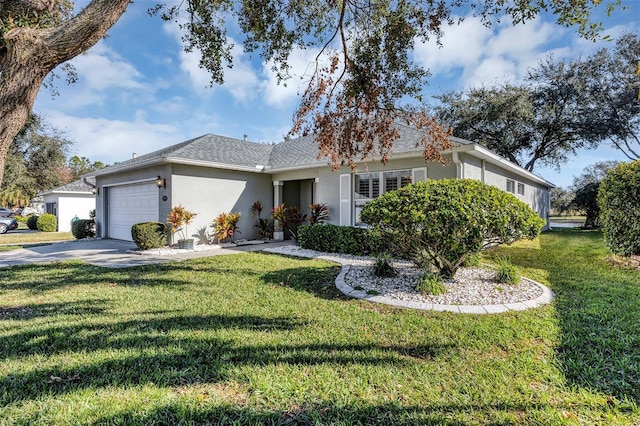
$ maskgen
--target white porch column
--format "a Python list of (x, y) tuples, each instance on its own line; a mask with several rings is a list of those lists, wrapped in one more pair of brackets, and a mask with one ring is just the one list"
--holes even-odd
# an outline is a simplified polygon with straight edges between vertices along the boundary
[[(283, 187), (284, 181), (273, 181), (273, 185), (274, 189), (273, 194), (274, 199), (273, 200), (273, 204), (274, 208), (278, 207), (279, 205), (283, 203)], [(276, 230), (280, 225), (279, 221), (275, 220), (274, 223), (274, 240), (284, 240), (284, 231), (281, 227), (279, 230)]]

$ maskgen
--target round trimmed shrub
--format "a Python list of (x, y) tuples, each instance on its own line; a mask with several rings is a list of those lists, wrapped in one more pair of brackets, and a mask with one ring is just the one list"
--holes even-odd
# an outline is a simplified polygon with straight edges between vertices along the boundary
[(26, 222), (27, 226), (30, 230), (37, 230), (37, 221), (39, 216), (35, 215), (30, 215), (32, 216), (29, 216)]
[(512, 195), (493, 186), (469, 179), (444, 179), (416, 183), (384, 194), (366, 204), (360, 216), (365, 223), (373, 226), (381, 232), (385, 241), (392, 245), (392, 250), (401, 254), (427, 270), (434, 267), (442, 277), (452, 277), (468, 257), (489, 246), (500, 244), (509, 244), (519, 239), (526, 238), (532, 239), (538, 236), (545, 221), (527, 205)]
[(91, 238), (96, 237), (95, 221), (91, 219), (76, 219), (71, 224), (71, 231), (73, 235), (76, 239)]
[(47, 213), (38, 217), (37, 222), (37, 229), (43, 232), (55, 232), (57, 229), (57, 220), (56, 216), (52, 214)]
[(605, 242), (612, 252), (623, 256), (640, 255), (640, 196), (640, 160), (628, 163), (623, 163), (610, 170), (605, 178), (601, 181), (598, 194), (598, 202), (600, 209), (600, 219), (604, 234)]
[(163, 247), (166, 245), (166, 224), (159, 222), (145, 222), (132, 225), (131, 231), (132, 239), (139, 249), (146, 250)]

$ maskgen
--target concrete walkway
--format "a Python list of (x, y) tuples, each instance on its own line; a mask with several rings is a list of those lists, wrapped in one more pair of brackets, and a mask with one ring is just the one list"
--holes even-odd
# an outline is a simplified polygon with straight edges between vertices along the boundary
[(193, 251), (168, 255), (152, 254), (141, 254), (133, 242), (108, 239), (96, 239), (93, 240), (65, 241), (13, 250), (0, 253), (0, 267), (72, 260), (80, 260), (96, 266), (111, 268), (122, 268), (142, 265), (157, 264), (170, 261), (176, 261), (218, 255), (234, 254), (241, 252), (262, 250), (267, 246), (274, 246), (283, 243), (270, 243), (259, 245), (252, 245), (212, 250)]

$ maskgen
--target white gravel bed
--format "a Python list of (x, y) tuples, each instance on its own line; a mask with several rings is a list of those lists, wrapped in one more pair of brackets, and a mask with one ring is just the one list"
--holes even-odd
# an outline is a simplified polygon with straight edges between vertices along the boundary
[(266, 251), (296, 256), (314, 258), (319, 257), (351, 265), (345, 277), (346, 284), (357, 290), (361, 290), (370, 294), (376, 294), (397, 300), (447, 305), (495, 305), (529, 301), (537, 298), (543, 294), (543, 288), (533, 281), (523, 277), (518, 285), (505, 284), (494, 281), (495, 272), (489, 269), (481, 268), (460, 268), (452, 280), (445, 280), (444, 284), (447, 292), (440, 296), (423, 295), (414, 289), (422, 272), (417, 269), (409, 262), (396, 261), (392, 263), (398, 273), (397, 277), (387, 278), (376, 277), (373, 273), (373, 258), (338, 254), (329, 254), (305, 249), (295, 246), (286, 246), (266, 249)]

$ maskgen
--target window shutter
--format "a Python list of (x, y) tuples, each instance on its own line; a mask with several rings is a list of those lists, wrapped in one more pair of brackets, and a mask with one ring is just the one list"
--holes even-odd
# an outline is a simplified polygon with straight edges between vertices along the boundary
[(413, 183), (419, 182), (428, 180), (427, 179), (427, 170), (426, 166), (421, 168), (416, 168), (412, 169), (412, 177)]
[(339, 222), (341, 226), (347, 226), (351, 225), (351, 181), (351, 174), (341, 174), (340, 177), (340, 220)]

